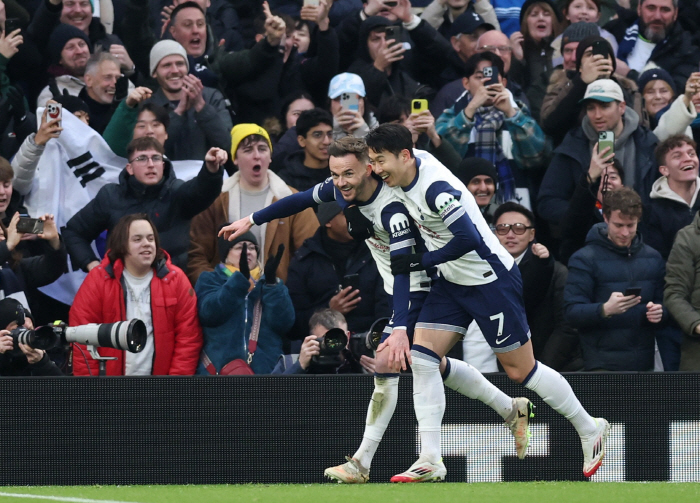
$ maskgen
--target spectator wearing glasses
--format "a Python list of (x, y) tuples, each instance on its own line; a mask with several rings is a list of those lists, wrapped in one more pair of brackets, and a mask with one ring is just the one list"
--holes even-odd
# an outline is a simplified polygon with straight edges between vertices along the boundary
[(170, 255), (173, 263), (184, 270), (187, 265), (190, 220), (212, 204), (221, 191), (223, 176), (221, 166), (228, 158), (226, 151), (212, 147), (206, 154), (203, 167), (196, 177), (186, 182), (176, 178), (171, 162), (165, 158), (162, 144), (152, 137), (146, 136), (132, 141), (127, 148), (128, 163), (120, 174), (118, 183), (111, 183), (102, 187), (95, 198), (69, 220), (64, 231), (64, 238), (73, 265), (88, 271), (100, 264), (90, 244), (105, 229), (111, 231), (122, 216), (134, 213), (146, 213), (152, 220), (160, 236), (162, 246)]
[(535, 358), (558, 371), (573, 371), (582, 368), (582, 363), (578, 356), (578, 333), (564, 320), (563, 295), (568, 273), (566, 266), (554, 260), (545, 246), (535, 241), (535, 221), (533, 213), (523, 206), (514, 202), (506, 202), (497, 208), (494, 214), (495, 232), (500, 242), (513, 257), (520, 271), (523, 283), (523, 297)]

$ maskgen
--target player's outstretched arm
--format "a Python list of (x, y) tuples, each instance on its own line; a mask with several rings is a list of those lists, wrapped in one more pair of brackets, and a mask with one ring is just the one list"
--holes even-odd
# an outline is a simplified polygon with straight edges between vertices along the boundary
[(219, 237), (223, 236), (226, 240), (232, 241), (238, 237), (246, 232), (248, 232), (253, 225), (250, 219), (250, 216), (247, 216), (221, 228), (218, 234)]

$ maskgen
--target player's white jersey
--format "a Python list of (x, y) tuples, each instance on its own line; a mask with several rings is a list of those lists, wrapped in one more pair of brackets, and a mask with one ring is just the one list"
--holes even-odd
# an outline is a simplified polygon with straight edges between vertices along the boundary
[[(390, 261), (390, 252), (397, 249), (420, 246), (424, 248), (422, 241), (403, 203), (392, 190), (379, 180), (378, 186), (371, 198), (365, 203), (356, 202), (357, 206), (365, 217), (372, 222), (375, 236), (370, 238), (365, 241), (376, 263), (377, 268), (384, 282), (384, 289), (389, 295), (393, 295), (394, 277), (391, 272)], [(314, 188), (313, 197), (316, 202), (320, 203), (335, 200), (343, 207), (348, 205), (334, 186), (331, 177)], [(410, 274), (410, 291), (430, 291), (431, 280), (425, 271), (418, 271)], [(419, 246), (416, 240), (421, 241)]]
[(461, 218), (468, 218), (476, 229), (472, 250), (458, 258), (448, 261), (437, 266), (441, 276), (453, 283), (464, 285), (475, 285), (486, 284), (496, 280), (497, 276), (492, 265), (497, 260), (509, 271), (513, 266), (515, 260), (500, 243), (485, 221), (473, 196), (459, 179), (429, 153), (418, 149), (414, 149), (417, 167), (417, 177), (409, 187), (394, 187), (392, 192), (398, 196), (404, 203), (421, 234), (429, 251), (441, 250), (454, 236), (448, 227)]

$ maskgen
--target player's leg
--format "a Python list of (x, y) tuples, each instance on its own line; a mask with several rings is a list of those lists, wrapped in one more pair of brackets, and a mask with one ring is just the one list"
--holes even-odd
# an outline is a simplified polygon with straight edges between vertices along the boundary
[(390, 372), (388, 361), (389, 348), (385, 348), (375, 354), (375, 365), (374, 388), (367, 414), (365, 428), (361, 445), (352, 457), (346, 457), (347, 462), (341, 465), (328, 468), (324, 471), (324, 475), (341, 483), (366, 483), (369, 479), (369, 473), (372, 460), (387, 427), (394, 413), (398, 397), (399, 374)]

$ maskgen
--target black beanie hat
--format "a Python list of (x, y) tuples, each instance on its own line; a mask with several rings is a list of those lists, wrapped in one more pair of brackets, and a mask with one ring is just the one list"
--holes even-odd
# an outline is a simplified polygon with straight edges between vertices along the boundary
[[(235, 239), (233, 241), (229, 241), (222, 236), (218, 237), (218, 248), (220, 257), (220, 261), (223, 263), (225, 262), (229, 252), (237, 243), (244, 241), (253, 243), (257, 251), (259, 249), (259, 245), (255, 236), (252, 232), (248, 231)], [(229, 224), (223, 224), (221, 228)]]
[(586, 49), (592, 46), (594, 42), (600, 41), (605, 42), (604, 46), (606, 47), (609, 55), (612, 61), (612, 68), (614, 73), (616, 69), (616, 57), (612, 48), (612, 47), (608, 41), (602, 37), (598, 35), (588, 37), (579, 42), (576, 51), (576, 71), (580, 73), (581, 62), (582, 56)]
[(85, 41), (89, 48), (91, 54), (92, 52), (92, 45), (87, 35), (81, 30), (71, 25), (62, 23), (57, 26), (50, 35), (49, 42), (49, 48), (51, 60), (51, 63), (57, 64), (60, 60), (62, 51), (68, 41), (75, 38), (79, 38)]
[(25, 321), (25, 310), (20, 302), (13, 298), (8, 297), (0, 301), (0, 330), (4, 330), (8, 325), (14, 321), (20, 326), (24, 325)]
[(498, 183), (498, 173), (493, 163), (485, 159), (477, 157), (470, 157), (462, 160), (457, 168), (452, 172), (456, 176), (467, 186), (472, 179), (476, 176), (483, 175), (491, 177), (495, 183)]

